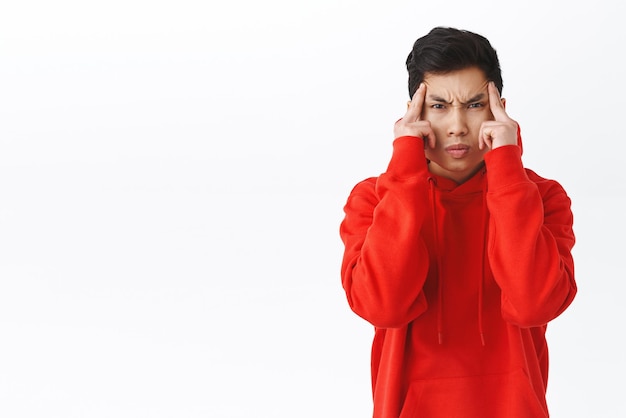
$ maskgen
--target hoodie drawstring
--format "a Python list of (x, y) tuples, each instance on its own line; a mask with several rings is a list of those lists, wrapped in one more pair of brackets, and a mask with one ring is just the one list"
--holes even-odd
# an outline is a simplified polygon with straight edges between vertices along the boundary
[[(436, 202), (435, 195), (436, 179), (432, 177), (428, 177), (430, 189), (431, 211), (436, 256), (438, 273), (438, 282), (437, 295), (438, 299), (437, 324), (438, 343), (443, 345), (443, 266), (440, 248), (440, 244), (436, 212)], [(486, 274), (487, 241), (488, 237), (487, 224), (488, 214), (488, 210), (486, 198), (487, 188), (487, 182), (483, 180), (482, 207), (481, 226), (483, 233), (481, 252), (480, 276), (478, 286), (478, 330), (482, 346), (485, 346), (485, 340), (483, 322), (484, 288), (484, 278)]]
[[(478, 296), (478, 327), (482, 345), (485, 346), (485, 341), (483, 325), (483, 306), (484, 280), (486, 273), (485, 269), (487, 264), (485, 260), (487, 256), (486, 252), (488, 235), (487, 226), (487, 222), (488, 212), (486, 195), (487, 191), (487, 183), (485, 179), (483, 182), (482, 205), (482, 217), (481, 226), (483, 231), (483, 235), (481, 253), (481, 273), (479, 281)], [(483, 170), (483, 175), (485, 174)]]
[(441, 255), (439, 247), (440, 245), (438, 234), (438, 226), (436, 214), (436, 204), (435, 193), (436, 179), (430, 177), (428, 178), (430, 189), (431, 199), (431, 212), (433, 228), (437, 264), (438, 272), (438, 301), (437, 326), (438, 340), (439, 344), (443, 344), (443, 279)]

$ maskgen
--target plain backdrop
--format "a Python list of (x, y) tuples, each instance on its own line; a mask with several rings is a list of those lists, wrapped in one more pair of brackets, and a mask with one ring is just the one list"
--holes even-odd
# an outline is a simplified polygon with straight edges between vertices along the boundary
[(553, 418), (626, 417), (624, 390), (624, 242), (626, 210), (623, 52), (625, 5), (616, 1), (559, 2), (318, 0), (314, 1), (225, 1), (159, 0), (59, 1), (3, 0), (0, 4), (0, 416), (6, 418), (39, 417), (193, 418), (368, 417), (371, 413), (369, 358), (373, 329), (349, 310), (338, 275), (343, 251), (338, 231), (346, 196), (357, 181), (384, 172), (391, 152), (393, 122), (403, 115), (408, 97), (404, 61), (414, 41), (438, 24), (472, 30), (487, 36), (500, 55), (508, 114), (520, 123), (524, 140), (524, 164), (545, 177), (557, 179), (572, 197), (577, 243), (574, 251), (579, 294), (569, 310), (550, 324), (548, 331), (551, 359), (548, 399)]

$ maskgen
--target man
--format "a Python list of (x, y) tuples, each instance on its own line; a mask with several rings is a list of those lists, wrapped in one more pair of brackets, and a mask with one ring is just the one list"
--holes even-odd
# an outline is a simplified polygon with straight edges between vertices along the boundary
[(405, 116), (395, 123), (392, 158), (385, 173), (358, 183), (348, 197), (340, 233), (345, 249), (341, 273), (343, 286), (351, 309), (375, 327), (372, 355), (373, 416), (377, 418), (435, 417), (456, 418), (536, 418), (549, 416), (545, 397), (548, 374), (548, 354), (545, 336), (547, 323), (561, 314), (571, 304), (576, 292), (571, 251), (575, 241), (570, 199), (558, 182), (546, 179), (523, 167), (520, 129), (505, 111), (505, 100), (500, 98), (502, 81), (498, 55), (485, 37), (468, 31), (438, 27), (416, 41), (407, 61), (411, 99)]

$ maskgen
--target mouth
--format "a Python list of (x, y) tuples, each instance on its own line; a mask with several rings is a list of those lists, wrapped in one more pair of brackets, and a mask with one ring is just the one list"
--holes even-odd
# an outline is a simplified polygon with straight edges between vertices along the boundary
[(449, 146), (445, 148), (445, 151), (454, 158), (461, 158), (468, 154), (470, 149), (471, 148), (467, 145), (461, 144), (455, 144)]

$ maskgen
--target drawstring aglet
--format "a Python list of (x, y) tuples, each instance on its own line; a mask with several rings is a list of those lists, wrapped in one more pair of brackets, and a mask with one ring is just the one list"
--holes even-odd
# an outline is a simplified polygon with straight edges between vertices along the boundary
[(443, 344), (443, 334), (444, 333), (440, 332), (438, 334), (438, 342), (440, 345)]

